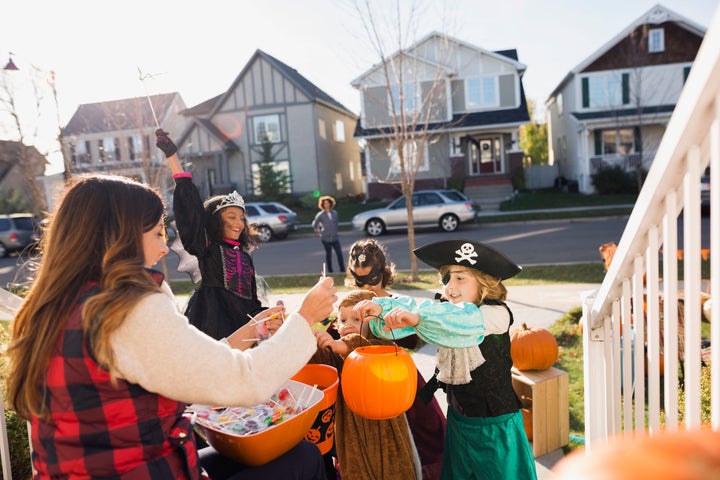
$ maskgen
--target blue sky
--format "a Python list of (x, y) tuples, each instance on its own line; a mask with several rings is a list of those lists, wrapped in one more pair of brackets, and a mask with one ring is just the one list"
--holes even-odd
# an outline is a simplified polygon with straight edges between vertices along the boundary
[[(66, 123), (79, 104), (139, 96), (178, 91), (189, 107), (226, 91), (257, 48), (263, 50), (291, 66), (350, 109), (359, 113), (359, 94), (349, 83), (378, 60), (348, 0), (207, 0), (200, 2), (161, 0), (128, 0), (113, 3), (94, 0), (10, 0), (3, 5), (3, 26), (0, 30), (0, 63), (5, 64), (10, 51), (21, 69), (26, 62), (55, 72), (61, 121)], [(487, 50), (518, 49), (519, 60), (528, 67), (523, 80), (528, 98), (542, 104), (567, 72), (658, 3), (707, 28), (719, 3), (715, 0), (605, 0), (593, 3), (583, 0), (402, 0), (403, 7), (415, 2), (420, 12), (415, 40), (434, 30), (443, 31), (459, 39)], [(380, 21), (394, 18), (390, 13), (378, 10)], [(138, 68), (152, 77), (140, 83)], [(372, 0), (387, 6), (390, 0)]]

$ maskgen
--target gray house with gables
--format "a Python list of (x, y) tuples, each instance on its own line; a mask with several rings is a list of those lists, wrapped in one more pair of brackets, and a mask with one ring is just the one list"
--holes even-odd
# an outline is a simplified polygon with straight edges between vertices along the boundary
[(226, 92), (182, 112), (189, 120), (185, 131), (176, 137), (180, 157), (204, 196), (227, 193), (236, 190), (243, 195), (258, 194), (258, 166), (261, 160), (261, 145), (266, 137), (272, 144), (272, 155), (275, 169), (288, 175), (291, 180), (288, 193), (301, 194), (317, 192), (338, 197), (351, 197), (362, 194), (364, 188), (360, 160), (360, 152), (357, 142), (353, 137), (357, 116), (293, 68), (261, 50), (257, 49)]
[[(390, 56), (387, 61), (389, 76), (382, 64), (375, 65), (351, 83), (360, 92), (362, 113), (354, 135), (364, 141), (368, 198), (393, 198), (401, 195), (396, 161), (398, 156), (392, 147), (393, 112), (404, 108), (407, 115), (427, 115), (427, 141), (422, 152), (417, 152), (417, 146), (409, 145), (406, 154), (408, 159), (421, 159), (415, 181), (415, 189), (458, 187), (485, 210), (497, 209), (498, 203), (513, 194), (512, 173), (522, 168), (522, 152), (519, 147), (519, 126), (530, 122), (522, 80), (526, 67), (519, 62), (516, 50), (489, 51), (437, 32), (432, 32), (411, 46)], [(423, 121), (415, 124), (416, 129), (426, 125)], [(394, 109), (390, 102), (398, 102)]]

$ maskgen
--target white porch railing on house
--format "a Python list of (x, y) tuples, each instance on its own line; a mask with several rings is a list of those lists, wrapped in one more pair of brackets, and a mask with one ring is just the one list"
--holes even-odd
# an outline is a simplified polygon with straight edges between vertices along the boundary
[[(714, 430), (720, 429), (720, 15), (716, 13), (698, 54), (602, 285), (583, 305), (585, 413), (586, 452), (604, 444), (614, 435), (629, 435), (646, 429), (651, 435), (667, 430), (700, 428), (701, 422), (701, 321), (701, 293), (709, 293), (714, 306), (711, 316), (711, 402), (709, 422)], [(711, 167), (711, 209), (709, 238), (701, 235), (700, 177), (708, 163)], [(709, 246), (710, 279), (701, 277), (701, 256)], [(682, 262), (678, 262), (678, 238), (682, 238)], [(684, 392), (684, 406), (679, 406), (679, 394)], [(664, 366), (661, 372), (661, 345), (664, 350)], [(679, 281), (679, 263), (685, 277)]]
[(641, 153), (596, 155), (590, 157), (590, 165), (593, 173), (601, 167), (606, 166), (611, 167), (618, 166), (627, 171), (635, 171), (638, 167), (642, 167), (647, 165), (651, 165), (656, 154), (656, 151), (644, 151)]

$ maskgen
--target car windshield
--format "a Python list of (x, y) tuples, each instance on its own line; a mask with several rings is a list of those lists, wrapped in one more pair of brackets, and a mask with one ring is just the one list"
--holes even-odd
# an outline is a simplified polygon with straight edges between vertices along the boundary
[(405, 197), (401, 196), (390, 204), (388, 207), (390, 209), (394, 209), (405, 208)]
[(246, 216), (258, 216), (259, 214), (258, 210), (255, 206), (247, 205), (245, 207)]

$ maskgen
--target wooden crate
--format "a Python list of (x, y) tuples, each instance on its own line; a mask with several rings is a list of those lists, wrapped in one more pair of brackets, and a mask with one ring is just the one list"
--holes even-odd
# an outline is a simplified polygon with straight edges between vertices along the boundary
[(568, 444), (569, 440), (569, 412), (568, 389), (568, 373), (552, 367), (541, 371), (522, 371), (512, 368), (512, 381), (514, 390), (525, 406), (530, 406), (532, 419), (533, 439), (531, 443), (533, 455), (537, 457)]

